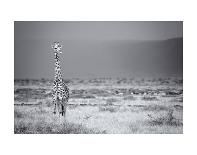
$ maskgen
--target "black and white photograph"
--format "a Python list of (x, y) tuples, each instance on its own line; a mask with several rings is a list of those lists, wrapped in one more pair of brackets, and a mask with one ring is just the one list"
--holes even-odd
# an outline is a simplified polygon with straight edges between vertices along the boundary
[(17, 1), (8, 0), (1, 2), (0, 14), (1, 18), (0, 38), (1, 42), (1, 65), (0, 79), (1, 85), (0, 140), (0, 154), (29, 155), (84, 155), (183, 155), (187, 154), (196, 155), (197, 123), (196, 102), (197, 74), (196, 70), (197, 62), (197, 48), (196, 43), (197, 29), (196, 14), (196, 1), (160, 0), (64, 0), (49, 1), (51, 0)]
[(14, 134), (183, 134), (183, 25), (183, 21), (14, 21)]

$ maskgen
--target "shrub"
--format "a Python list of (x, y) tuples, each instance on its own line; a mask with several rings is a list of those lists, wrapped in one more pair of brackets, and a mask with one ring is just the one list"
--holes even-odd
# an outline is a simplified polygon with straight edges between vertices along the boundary
[(173, 111), (171, 108), (166, 115), (158, 116), (160, 117), (155, 117), (150, 114), (148, 114), (148, 116), (150, 119), (149, 123), (152, 125), (168, 125), (175, 126), (179, 126), (183, 125), (182, 122), (181, 122), (177, 119), (174, 117), (173, 116)]

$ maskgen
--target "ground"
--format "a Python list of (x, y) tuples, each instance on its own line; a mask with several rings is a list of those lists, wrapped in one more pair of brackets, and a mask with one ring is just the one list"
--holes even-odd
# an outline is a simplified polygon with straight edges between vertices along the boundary
[(127, 134), (134, 133), (146, 133), (157, 134), (162, 133), (171, 134), (169, 133), (178, 134), (183, 133), (183, 82), (182, 78), (169, 77), (167, 78), (107, 78), (81, 79), (77, 78), (64, 81), (68, 84), (70, 91), (70, 97), (67, 108), (66, 117), (66, 121), (57, 115), (53, 115), (53, 108), (51, 95), (52, 85), (52, 80), (43, 79), (39, 80), (27, 79), (15, 79), (14, 96), (14, 132), (19, 133), (88, 133), (86, 134), (103, 133)]

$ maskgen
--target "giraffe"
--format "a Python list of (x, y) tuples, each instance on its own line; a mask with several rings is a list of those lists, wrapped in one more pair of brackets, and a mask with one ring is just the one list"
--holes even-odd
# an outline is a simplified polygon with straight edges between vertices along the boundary
[(54, 45), (53, 43), (52, 47), (54, 51), (55, 69), (55, 75), (53, 85), (52, 95), (54, 108), (54, 113), (55, 115), (57, 111), (59, 113), (59, 117), (61, 115), (65, 117), (66, 113), (66, 108), (69, 97), (69, 89), (65, 83), (63, 81), (61, 71), (60, 61), (59, 54), (63, 53), (61, 51), (62, 46), (58, 43), (60, 42), (54, 42)]

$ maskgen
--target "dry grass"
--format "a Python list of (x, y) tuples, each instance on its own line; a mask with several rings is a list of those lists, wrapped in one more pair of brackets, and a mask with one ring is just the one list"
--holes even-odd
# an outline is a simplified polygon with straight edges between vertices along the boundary
[(14, 111), (14, 133), (17, 134), (95, 134), (100, 133), (100, 132), (93, 129), (89, 129), (85, 127), (81, 124), (76, 124), (67, 122), (63, 122), (56, 116), (52, 114), (48, 108), (49, 107), (43, 107), (43, 108), (32, 106), (20, 107), (22, 106), (17, 106)]
[(25, 121), (17, 121), (14, 123), (16, 123), (14, 127), (14, 133), (17, 134), (91, 134), (100, 133), (98, 132), (94, 132), (96, 131), (85, 128), (81, 125), (79, 125), (71, 123), (60, 124), (54, 123), (41, 122), (33, 123), (33, 121), (31, 122), (26, 123)]

